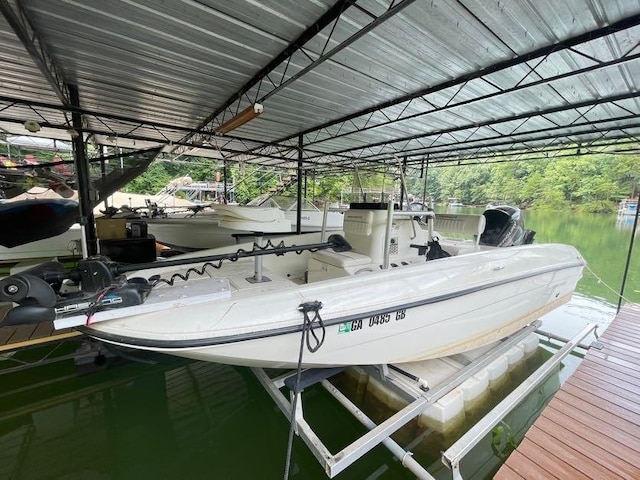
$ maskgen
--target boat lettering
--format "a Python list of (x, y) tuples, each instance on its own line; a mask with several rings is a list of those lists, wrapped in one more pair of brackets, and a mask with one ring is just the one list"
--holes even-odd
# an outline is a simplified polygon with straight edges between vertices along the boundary
[[(82, 311), (87, 309), (91, 307), (92, 303), (88, 301), (78, 303), (65, 305), (61, 307), (58, 307), (54, 310), (56, 314), (64, 314), (77, 311)], [(101, 300), (100, 305), (114, 305), (123, 303), (122, 297), (113, 295), (110, 295)]]
[(375, 325), (381, 325), (389, 322), (391, 317), (392, 316), (388, 313), (384, 313), (386, 314), (375, 315), (369, 318), (369, 326), (371, 327)]
[(404, 309), (403, 309), (396, 312), (396, 321), (404, 319), (406, 314), (406, 310)]
[(349, 333), (353, 331), (359, 330), (363, 328), (362, 319), (357, 319), (359, 320), (354, 320), (350, 322), (345, 322), (338, 325), (339, 326), (338, 331), (339, 334), (344, 333)]
[(55, 314), (67, 313), (75, 311), (81, 311), (86, 309), (90, 307), (91, 303), (89, 302), (80, 302), (82, 303), (70, 304), (60, 307), (55, 308)]

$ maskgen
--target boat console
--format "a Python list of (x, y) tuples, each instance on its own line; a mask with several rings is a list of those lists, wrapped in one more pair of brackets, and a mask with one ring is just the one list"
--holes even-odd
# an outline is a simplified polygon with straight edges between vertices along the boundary
[(343, 229), (346, 241), (352, 246), (352, 251), (338, 252), (326, 250), (313, 253), (309, 262), (308, 281), (312, 282), (376, 271), (388, 267), (395, 267), (425, 261), (425, 257), (415, 248), (419, 245), (426, 248), (428, 244), (427, 232), (423, 230), (414, 218), (416, 212), (393, 211), (391, 218), (386, 204), (366, 204), (366, 208), (351, 208), (344, 213)]

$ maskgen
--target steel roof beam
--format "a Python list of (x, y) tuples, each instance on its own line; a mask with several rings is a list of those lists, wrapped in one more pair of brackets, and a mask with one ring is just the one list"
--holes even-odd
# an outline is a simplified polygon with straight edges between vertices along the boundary
[[(284, 157), (267, 154), (248, 154), (244, 151), (234, 149), (203, 145), (196, 148), (200, 149), (232, 154), (239, 154), (249, 156), (255, 159), (262, 157), (281, 160)], [(148, 142), (162, 145), (166, 142), (157, 138), (139, 134), (131, 134), (126, 137), (127, 139)], [(42, 127), (67, 132), (69, 125), (65, 123), (52, 123), (45, 121), (38, 122)], [(113, 132), (109, 130), (102, 130), (88, 126), (81, 129), (85, 134), (106, 136), (113, 135)], [(0, 117), (0, 122), (22, 124), (22, 120), (10, 117)], [(187, 143), (183, 146), (193, 147), (193, 145)], [(235, 161), (246, 161), (246, 159), (239, 159)], [(172, 143), (179, 144), (177, 141)]]
[[(429, 166), (441, 167), (468, 165), (482, 165), (494, 163), (503, 163), (509, 161), (524, 161), (548, 159), (563, 157), (574, 157), (578, 154), (575, 152), (559, 154), (564, 151), (576, 149), (574, 144), (566, 143), (561, 145), (556, 145), (552, 147), (533, 147), (515, 152), (508, 150), (495, 151), (484, 155), (479, 155), (471, 154), (468, 156), (449, 158), (444, 158), (438, 157), (429, 159)], [(579, 147), (586, 150), (579, 152), (579, 155), (587, 155), (592, 154), (605, 153), (605, 149), (627, 145), (633, 145), (637, 147), (637, 141), (629, 140), (627, 136), (616, 136), (609, 141), (593, 142)], [(611, 153), (632, 152), (636, 152), (638, 148), (630, 150), (621, 149), (617, 150)], [(546, 156), (530, 157), (531, 154), (541, 154), (546, 152)], [(597, 152), (589, 151), (593, 148), (601, 148), (604, 150)], [(550, 153), (559, 153), (551, 157), (547, 156)], [(416, 168), (420, 164), (410, 165), (411, 168)], [(497, 158), (501, 160), (491, 160)]]
[(498, 124), (519, 120), (524, 120), (540, 116), (571, 110), (576, 110), (583, 107), (607, 103), (611, 103), (616, 101), (640, 97), (640, 92), (629, 92), (629, 93), (614, 95), (607, 97), (601, 97), (568, 105), (563, 105), (543, 110), (537, 110), (532, 112), (528, 112), (498, 119), (492, 119), (481, 122), (431, 131), (431, 132), (412, 135), (398, 138), (388, 141), (384, 141), (366, 144), (366, 145), (328, 152), (306, 149), (307, 151), (316, 152), (320, 156), (330, 154), (339, 154), (392, 145), (396, 143), (426, 138), (436, 135), (448, 134), (480, 127), (487, 127)]
[[(155, 138), (152, 141), (163, 143), (163, 142), (186, 146), (191, 148), (196, 146), (192, 143), (166, 140), (166, 133), (173, 132), (181, 134), (194, 133), (207, 133), (203, 131), (194, 132), (192, 128), (171, 124), (153, 121), (143, 121), (123, 115), (104, 113), (71, 105), (58, 105), (21, 99), (17, 98), (0, 95), (0, 101), (9, 104), (5, 106), (0, 105), (0, 112), (3, 112), (15, 105), (20, 106), (27, 106), (33, 109), (36, 113), (42, 117), (46, 117), (48, 112), (38, 111), (38, 109), (49, 110), (54, 112), (77, 113), (82, 115), (87, 118), (91, 117), (96, 119), (100, 123), (110, 130), (105, 135), (121, 136), (123, 138), (129, 138), (129, 135), (112, 130), (105, 120), (111, 120), (128, 124), (132, 131), (141, 128), (150, 128), (159, 132), (163, 139)], [(277, 145), (270, 142), (249, 139), (227, 135), (224, 140), (231, 140), (251, 142), (259, 145), (259, 148), (277, 147), (290, 150), (297, 148), (293, 146)], [(247, 152), (238, 152), (243, 154)], [(71, 127), (70, 123), (67, 128)]]
[[(436, 147), (426, 147), (403, 151), (403, 154), (407, 154), (410, 159), (417, 156), (421, 158), (426, 154), (432, 155), (442, 153), (460, 150), (466, 150), (474, 148), (483, 148), (511, 144), (520, 141), (521, 143), (543, 139), (550, 139), (558, 137), (559, 133), (551, 133), (556, 132), (561, 129), (593, 126), (599, 124), (611, 122), (628, 120), (638, 118), (638, 115), (628, 115), (623, 117), (615, 117), (599, 120), (576, 123), (566, 126), (556, 126), (508, 135), (498, 135), (491, 137), (487, 137), (480, 139), (435, 146)], [(577, 132), (573, 131), (559, 136), (575, 135), (579, 135), (603, 130), (610, 131), (619, 129), (640, 127), (640, 123), (638, 124), (633, 123), (620, 126), (614, 125), (601, 129), (582, 131)], [(360, 157), (365, 160), (376, 160), (381, 161), (390, 160), (394, 158), (387, 155), (382, 157), (375, 156), (365, 157)], [(513, 137), (522, 137), (539, 134), (540, 133), (549, 133), (547, 137), (534, 137), (524, 138), (521, 140)], [(494, 143), (480, 144), (480, 142), (490, 142), (494, 140), (500, 140), (507, 137), (507, 140), (498, 141)], [(480, 145), (471, 145), (476, 143)]]
[[(198, 126), (198, 130), (205, 129), (217, 117), (237, 101), (239, 108), (242, 96), (246, 94), (256, 85), (262, 86), (262, 82), (266, 79), (272, 84), (272, 89), (258, 97), (260, 87), (252, 103), (262, 103), (321, 64), (329, 60), (335, 55), (383, 23), (402, 11), (417, 0), (403, 0), (399, 2), (393, 1), (385, 13), (378, 16), (369, 15), (373, 18), (368, 24), (327, 52), (323, 50), (318, 57), (295, 74), (285, 78), (286, 70), (277, 84), (268, 78), (268, 74), (274, 70), (285, 61), (290, 61), (292, 56), (296, 51), (301, 50), (304, 43), (313, 38), (332, 22), (338, 20), (346, 8), (354, 4), (357, 0), (338, 2), (291, 44), (277, 57), (258, 73), (237, 92), (233, 95), (219, 108), (210, 115)], [(214, 135), (213, 127), (208, 134)], [(328, 38), (325, 47), (328, 43), (330, 38)]]
[[(208, 116), (196, 127), (195, 131), (201, 131), (219, 115), (240, 99), (256, 85), (260, 82), (285, 61), (290, 61), (293, 54), (302, 49), (303, 45), (313, 38), (327, 26), (340, 17), (344, 11), (354, 4), (357, 0), (339, 0), (314, 23), (310, 26), (264, 67), (260, 70), (246, 83), (235, 93), (230, 97), (217, 109)], [(187, 142), (197, 133), (195, 132), (184, 137), (180, 142)]]
[(0, 11), (16, 34), (32, 59), (57, 96), (64, 105), (71, 105), (69, 88), (64, 79), (64, 75), (58, 68), (46, 48), (23, 6), (21, 1), (11, 2), (8, 0), (0, 0)]
[(427, 87), (379, 104), (302, 131), (276, 140), (274, 143), (279, 143), (296, 137), (300, 135), (305, 135), (379, 111), (423, 96), (438, 92), (448, 88), (458, 86), (475, 79), (522, 64), (537, 58), (546, 56), (552, 53), (563, 50), (624, 30), (640, 25), (640, 14), (630, 16), (612, 24), (559, 42), (554, 44), (539, 48), (528, 53), (489, 66), (483, 69), (475, 71), (433, 86)]
[[(548, 149), (549, 145), (533, 147), (529, 146), (526, 143), (511, 139), (486, 145), (461, 146), (450, 148), (456, 144), (442, 146), (437, 148), (449, 149), (442, 152), (429, 150), (407, 156), (409, 167), (413, 168), (427, 157), (432, 162), (454, 162), (461, 158), (473, 157), (483, 158), (482, 152), (500, 147), (504, 148), (485, 155), (484, 157), (497, 155), (499, 151), (504, 155), (517, 155), (523, 152), (537, 151), (544, 148)], [(545, 136), (527, 139), (528, 141), (555, 140), (565, 137), (569, 140), (562, 143), (559, 149), (565, 149), (567, 145), (574, 145), (578, 144), (585, 148), (591, 142), (602, 139), (609, 140), (619, 143), (619, 139), (630, 139), (628, 134), (617, 136), (606, 136), (606, 132), (621, 131), (632, 128), (640, 128), (640, 122), (620, 126), (615, 125), (605, 128), (585, 130), (577, 132), (569, 132), (564, 135), (553, 134)], [(396, 160), (399, 156), (388, 156), (376, 158), (355, 158), (351, 160), (365, 164), (388, 165), (388, 160)], [(591, 134), (600, 133), (600, 136), (587, 142), (572, 140), (570, 136)], [(589, 122), (594, 124), (615, 121), (611, 119), (606, 119), (598, 122)], [(329, 163), (335, 166), (344, 159), (340, 159)], [(457, 154), (451, 152), (462, 152), (472, 150), (472, 152)], [(543, 132), (550, 129), (539, 129)]]
[[(629, 56), (604, 62), (580, 69), (567, 72), (550, 77), (544, 78), (525, 84), (519, 82), (516, 86), (496, 92), (461, 101), (456, 103), (452, 103), (453, 96), (447, 103), (440, 107), (435, 107), (430, 110), (405, 116), (405, 117), (393, 119), (373, 125), (366, 125), (355, 130), (342, 133), (337, 133), (322, 139), (309, 142), (305, 144), (308, 147), (316, 144), (320, 144), (325, 141), (340, 138), (385, 126), (441, 112), (482, 101), (534, 87), (548, 84), (555, 81), (569, 78), (609, 67), (627, 63), (636, 60), (640, 58), (640, 52)], [(460, 90), (455, 92), (454, 97), (458, 94)]]

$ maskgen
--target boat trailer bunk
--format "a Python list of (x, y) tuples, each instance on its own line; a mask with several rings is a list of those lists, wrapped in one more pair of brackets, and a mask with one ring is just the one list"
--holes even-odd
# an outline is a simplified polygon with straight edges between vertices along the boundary
[[(391, 437), (403, 427), (416, 419), (441, 399), (482, 371), (506, 356), (531, 336), (540, 333), (541, 321), (537, 320), (521, 330), (497, 343), (458, 371), (434, 386), (429, 386), (426, 381), (406, 371), (402, 365), (384, 365), (364, 367), (368, 374), (382, 383), (384, 387), (404, 398), (408, 404), (378, 425), (329, 379), (346, 369), (339, 368), (292, 370), (274, 376), (273, 371), (254, 367), (252, 371), (275, 403), (290, 422), (291, 430), (287, 454), (285, 478), (288, 478), (293, 433), (299, 436), (324, 469), (329, 478), (333, 478), (380, 444), (386, 447), (399, 462), (420, 480), (431, 480), (435, 478), (427, 469), (415, 459), (411, 451), (433, 431), (427, 428), (404, 448)], [(533, 391), (537, 388), (555, 371), (562, 360), (577, 347), (590, 348), (581, 343), (583, 339), (596, 330), (597, 324), (591, 323), (571, 339), (556, 339), (566, 343), (480, 420), (460, 436), (457, 441), (441, 454), (441, 462), (451, 470), (452, 480), (462, 480), (460, 461), (498, 424)], [(338, 452), (332, 453), (306, 419), (303, 406), (303, 391), (316, 384), (320, 385), (364, 426), (368, 431)], [(597, 341), (590, 347), (597, 347)]]

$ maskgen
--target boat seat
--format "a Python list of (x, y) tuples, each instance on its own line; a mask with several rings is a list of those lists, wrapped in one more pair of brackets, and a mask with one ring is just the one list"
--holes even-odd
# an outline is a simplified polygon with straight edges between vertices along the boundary
[(340, 252), (336, 252), (329, 250), (321, 250), (312, 254), (312, 259), (337, 267), (342, 268), (354, 267), (369, 264), (372, 262), (370, 257), (353, 251)]
[(480, 242), (480, 237), (484, 231), (486, 226), (486, 219), (484, 215), (458, 214), (437, 214), (434, 220), (434, 230), (439, 233), (443, 232), (469, 235), (473, 235), (474, 245), (476, 248)]

